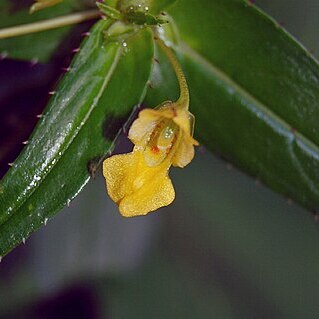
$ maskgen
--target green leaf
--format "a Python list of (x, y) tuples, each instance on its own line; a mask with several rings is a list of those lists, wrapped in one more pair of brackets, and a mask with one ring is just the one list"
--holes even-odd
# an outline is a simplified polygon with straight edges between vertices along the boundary
[(104, 156), (112, 146), (112, 142), (125, 122), (134, 105), (139, 104), (143, 96), (150, 73), (153, 56), (152, 34), (149, 30), (143, 29), (137, 34), (127, 40), (126, 46), (118, 42), (106, 42), (103, 31), (111, 22), (102, 21), (97, 23), (92, 32), (83, 45), (69, 71), (62, 80), (30, 140), (29, 144), (16, 161), (0, 184), (0, 256), (4, 255), (17, 245), (33, 231), (38, 228), (79, 193), (89, 179), (89, 168)]
[[(207, 147), (259, 179), (273, 189), (295, 200), (311, 210), (319, 210), (319, 128), (318, 124), (319, 110), (319, 68), (317, 63), (308, 52), (274, 21), (247, 2), (238, 0), (220, 1), (203, 1), (180, 0), (169, 12), (175, 21), (180, 38), (175, 47), (188, 79), (191, 93), (191, 110), (196, 116), (196, 137)], [(165, 59), (162, 55), (160, 59), (160, 67), (155, 68), (154, 85), (159, 87), (148, 96), (147, 101), (148, 105), (155, 105), (164, 99), (175, 97), (177, 92), (174, 76), (165, 66)]]
[[(51, 30), (18, 37), (0, 40), (0, 53), (7, 55), (11, 58), (26, 60), (36, 59), (42, 62), (48, 61), (52, 54), (58, 47), (60, 43), (70, 30), (70, 26)], [(67, 14), (74, 11), (75, 7), (73, 1), (66, 1), (54, 7), (37, 12), (33, 14), (29, 14), (28, 7), (17, 10), (12, 9), (12, 2), (8, 0), (2, 0), (0, 4), (0, 28), (5, 28), (30, 23), (39, 21)]]
[(159, 14), (162, 10), (166, 10), (176, 2), (178, 0), (153, 0), (151, 6), (151, 11), (152, 13)]

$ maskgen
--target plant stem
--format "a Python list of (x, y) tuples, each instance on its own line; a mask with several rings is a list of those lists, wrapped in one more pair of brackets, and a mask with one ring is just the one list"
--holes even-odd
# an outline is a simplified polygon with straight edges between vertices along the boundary
[(156, 36), (156, 40), (158, 44), (164, 52), (172, 65), (179, 83), (180, 91), (180, 98), (175, 102), (183, 107), (189, 108), (189, 91), (186, 79), (181, 67), (175, 55), (171, 49), (171, 48), (167, 46), (164, 42), (164, 41), (157, 37)]
[(48, 30), (58, 28), (65, 26), (79, 23), (97, 18), (100, 16), (100, 11), (96, 10), (91, 10), (72, 14), (55, 18), (41, 21), (33, 23), (16, 26), (3, 29), (0, 29), (0, 39), (15, 37)]

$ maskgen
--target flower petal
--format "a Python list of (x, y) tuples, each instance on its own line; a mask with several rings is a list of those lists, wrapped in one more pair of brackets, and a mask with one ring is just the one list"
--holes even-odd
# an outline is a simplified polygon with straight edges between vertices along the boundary
[(136, 145), (145, 145), (149, 136), (161, 118), (161, 114), (158, 111), (150, 109), (144, 109), (139, 113), (139, 117), (134, 121), (129, 131), (129, 135), (128, 136), (131, 141)]
[(173, 121), (180, 127), (183, 132), (184, 133), (183, 138), (193, 145), (197, 146), (200, 144), (192, 137), (193, 135), (195, 119), (194, 115), (188, 111), (183, 109), (179, 109), (177, 110), (177, 114), (173, 119)]
[(104, 161), (103, 166), (103, 173), (106, 180), (107, 190), (112, 200), (118, 203), (120, 212), (124, 217), (130, 217), (144, 215), (161, 207), (169, 205), (175, 199), (175, 192), (168, 174), (168, 165), (171, 163), (164, 163), (156, 167), (149, 168), (146, 164), (142, 152), (134, 150), (132, 153), (112, 156)]
[(192, 135), (193, 131), (194, 116), (191, 113), (184, 109), (178, 109), (177, 108), (175, 117), (173, 119), (174, 122), (186, 133), (190, 135)]
[(152, 211), (154, 211), (161, 207), (166, 206), (172, 203), (175, 197), (175, 193), (174, 188), (171, 181), (166, 172), (161, 172), (160, 174), (156, 174), (149, 182), (135, 192), (123, 198), (119, 205), (119, 209), (121, 214), (126, 217), (132, 217), (136, 216), (145, 215)]
[(174, 155), (172, 159), (172, 164), (173, 166), (182, 168), (189, 164), (192, 160), (194, 157), (194, 152), (195, 154), (194, 147), (193, 139), (192, 137), (187, 135), (183, 132), (180, 134), (183, 134), (182, 138)]
[(133, 123), (129, 131), (129, 135), (128, 136), (131, 141), (136, 145), (141, 145), (145, 146), (151, 133), (159, 122), (164, 119), (170, 119), (174, 117), (175, 111), (170, 107), (171, 103), (167, 101), (161, 108), (157, 109), (145, 109), (139, 112), (139, 116)]
[(131, 176), (131, 172), (135, 170), (133, 166), (135, 162), (134, 158), (133, 153), (125, 154), (115, 155), (106, 159), (103, 163), (103, 174), (106, 181), (107, 191), (112, 200), (117, 203), (129, 192), (131, 188), (130, 184)]

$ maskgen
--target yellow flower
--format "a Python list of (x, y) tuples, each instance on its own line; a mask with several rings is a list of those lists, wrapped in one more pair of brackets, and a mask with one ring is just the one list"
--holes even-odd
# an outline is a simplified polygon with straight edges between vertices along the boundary
[(166, 102), (156, 109), (145, 109), (140, 112), (138, 118), (132, 125), (129, 132), (129, 138), (136, 145), (130, 154), (116, 155), (105, 160), (103, 164), (103, 173), (106, 180), (107, 190), (112, 200), (118, 204), (120, 213), (126, 217), (131, 217), (140, 215), (144, 215), (161, 207), (169, 205), (175, 199), (175, 192), (171, 181), (168, 175), (170, 166), (183, 167), (190, 163), (194, 156), (194, 145), (198, 145), (197, 141), (193, 139), (194, 116), (188, 111), (187, 107), (181, 107), (178, 103)]
[(36, 2), (32, 5), (30, 9), (30, 13), (32, 13), (43, 9), (47, 7), (53, 6), (63, 1), (64, 0), (36, 0)]

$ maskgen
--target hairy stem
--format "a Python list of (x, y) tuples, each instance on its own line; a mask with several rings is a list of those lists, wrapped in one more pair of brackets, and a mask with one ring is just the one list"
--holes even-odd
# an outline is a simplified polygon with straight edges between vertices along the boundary
[(90, 11), (85, 11), (68, 15), (46, 20), (41, 21), (33, 23), (16, 26), (2, 29), (0, 29), (0, 39), (10, 38), (13, 37), (25, 35), (29, 34), (48, 30), (62, 27), (79, 23), (97, 18), (100, 16), (100, 11), (96, 10), (88, 10)]
[(164, 41), (159, 38), (156, 37), (156, 40), (161, 49), (162, 49), (168, 58), (174, 70), (179, 83), (180, 91), (180, 96), (176, 103), (177, 103), (184, 107), (188, 108), (189, 104), (189, 91), (186, 79), (181, 67), (175, 55), (171, 49), (171, 48), (167, 46), (164, 42)]

